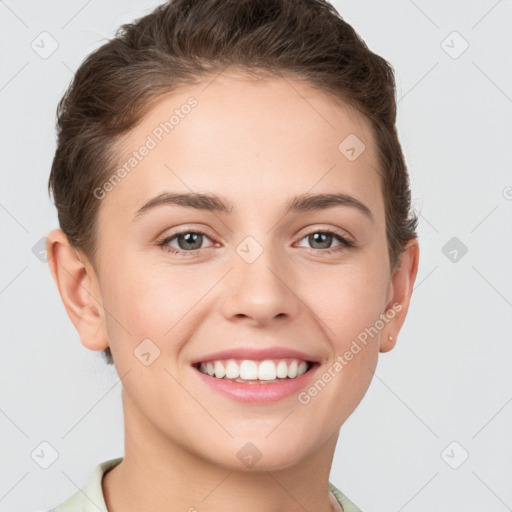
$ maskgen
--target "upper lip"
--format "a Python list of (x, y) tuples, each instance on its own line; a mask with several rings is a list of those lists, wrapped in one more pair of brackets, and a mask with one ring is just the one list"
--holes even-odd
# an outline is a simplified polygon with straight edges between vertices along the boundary
[(245, 347), (247, 348), (240, 348), (228, 349), (204, 355), (191, 361), (191, 365), (214, 360), (240, 359), (257, 360), (279, 359), (286, 358), (294, 358), (303, 360), (309, 362), (314, 363), (318, 362), (316, 358), (311, 355), (298, 350), (285, 347), (273, 347), (257, 349)]

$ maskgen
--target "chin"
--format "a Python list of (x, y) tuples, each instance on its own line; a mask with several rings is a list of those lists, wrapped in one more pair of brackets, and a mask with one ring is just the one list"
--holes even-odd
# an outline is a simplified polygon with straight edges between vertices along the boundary
[(284, 470), (292, 467), (300, 463), (308, 454), (304, 441), (299, 437), (295, 437), (293, 441), (288, 438), (288, 443), (278, 437), (273, 440), (262, 437), (261, 439), (254, 439), (250, 440), (250, 438), (230, 440), (227, 446), (222, 449), (222, 453), (208, 454), (207, 458), (216, 465), (232, 471), (251, 472), (274, 471)]

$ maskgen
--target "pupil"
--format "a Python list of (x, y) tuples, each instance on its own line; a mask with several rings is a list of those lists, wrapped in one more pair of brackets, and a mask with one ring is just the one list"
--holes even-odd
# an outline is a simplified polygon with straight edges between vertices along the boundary
[[(186, 233), (188, 234), (182, 235), (183, 240), (184, 238), (185, 240), (185, 246), (184, 248), (180, 242), (179, 246), (180, 245), (182, 249), (197, 249), (201, 247), (201, 235), (197, 233)], [(198, 239), (199, 240), (199, 244), (197, 244)], [(192, 247), (189, 246), (192, 245)]]
[[(327, 233), (315, 233), (309, 236), (310, 243), (319, 243), (321, 246), (321, 248), (326, 248), (330, 247), (332, 240), (332, 235)], [(197, 249), (201, 247), (201, 239), (202, 235), (198, 233), (188, 233), (182, 236), (182, 238), (185, 239), (185, 244), (189, 247), (181, 247), (182, 249), (187, 248)], [(182, 245), (180, 242), (180, 246)]]
[(310, 236), (310, 243), (319, 243), (323, 246), (319, 248), (329, 248), (331, 244), (333, 235), (326, 233), (315, 233), (311, 235)]

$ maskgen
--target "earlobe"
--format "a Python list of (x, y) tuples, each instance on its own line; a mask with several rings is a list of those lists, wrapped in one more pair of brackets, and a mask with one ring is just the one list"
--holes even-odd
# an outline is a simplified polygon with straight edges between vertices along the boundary
[(48, 233), (46, 247), (48, 264), (65, 308), (80, 337), (82, 344), (92, 350), (103, 350), (109, 346), (104, 319), (103, 310), (97, 276), (87, 258), (70, 245), (66, 235), (61, 230), (57, 229)]
[(396, 344), (396, 340), (397, 341), (395, 337), (391, 335), (388, 335), (386, 340), (381, 341), (380, 348), (380, 352), (384, 353), (389, 351), (393, 349)]
[(388, 324), (382, 335), (380, 343), (380, 352), (387, 352), (394, 348), (397, 340), (398, 334), (406, 318), (415, 281), (417, 274), (419, 262), (419, 246), (418, 239), (414, 238), (408, 242), (401, 255), (398, 269), (395, 270), (391, 278), (391, 298), (386, 309), (386, 313), (394, 311), (393, 318)]

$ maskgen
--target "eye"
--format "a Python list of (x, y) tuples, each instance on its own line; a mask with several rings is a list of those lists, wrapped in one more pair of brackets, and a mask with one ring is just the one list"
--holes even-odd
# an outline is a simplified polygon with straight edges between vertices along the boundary
[[(168, 252), (176, 254), (194, 254), (200, 250), (206, 248), (202, 245), (205, 239), (211, 240), (211, 238), (204, 233), (199, 231), (183, 231), (170, 236), (169, 236), (158, 242), (156, 244), (168, 250)], [(175, 242), (178, 247), (171, 244)]]
[[(307, 242), (313, 246), (312, 250), (330, 253), (336, 251), (342, 250), (345, 248), (349, 248), (354, 247), (354, 243), (341, 233), (334, 230), (323, 230), (313, 232), (307, 235), (303, 238), (301, 240), (307, 239)], [(337, 240), (340, 242), (337, 246), (331, 248), (331, 244)]]
[[(185, 255), (189, 256), (197, 254), (203, 249), (209, 247), (204, 245), (205, 240), (212, 240), (212, 238), (200, 231), (195, 231), (189, 230), (176, 233), (171, 236), (168, 236), (157, 242), (157, 245), (167, 250), (167, 252), (178, 255)], [(334, 230), (318, 230), (307, 235), (301, 239), (301, 241), (307, 239), (307, 242), (313, 246), (308, 249), (311, 251), (325, 253), (331, 253), (356, 246), (355, 244), (342, 233)], [(332, 243), (338, 241), (338, 245), (332, 247)]]

